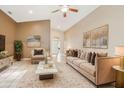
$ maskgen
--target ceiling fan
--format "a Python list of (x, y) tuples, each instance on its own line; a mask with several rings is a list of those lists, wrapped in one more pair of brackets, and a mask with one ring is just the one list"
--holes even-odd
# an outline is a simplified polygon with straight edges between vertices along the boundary
[(66, 17), (67, 15), (68, 10), (69, 11), (77, 13), (78, 11), (78, 9), (68, 7), (70, 6), (68, 5), (61, 5), (60, 4), (61, 8), (53, 11), (51, 12), (54, 13), (61, 11), (63, 13), (63, 17)]

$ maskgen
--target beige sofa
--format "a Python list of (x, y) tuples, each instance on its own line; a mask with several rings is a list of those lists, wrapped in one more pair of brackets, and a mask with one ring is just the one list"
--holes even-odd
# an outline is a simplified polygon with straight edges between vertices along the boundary
[(89, 63), (85, 60), (81, 59), (77, 57), (75, 57), (67, 56), (66, 59), (67, 64), (71, 65), (72, 67), (78, 71), (83, 75), (90, 80), (96, 85), (98, 85), (96, 86), (108, 83), (115, 81), (114, 74), (112, 67), (114, 65), (119, 65), (120, 59), (119, 57), (96, 57), (95, 60), (95, 65), (93, 65), (90, 63)]

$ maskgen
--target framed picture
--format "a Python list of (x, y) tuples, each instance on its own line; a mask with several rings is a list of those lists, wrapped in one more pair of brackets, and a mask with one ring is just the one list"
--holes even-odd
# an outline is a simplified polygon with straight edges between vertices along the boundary
[(83, 35), (83, 47), (86, 48), (90, 48), (91, 46), (91, 38), (90, 40), (91, 34), (89, 30), (88, 32), (84, 32)]
[(92, 30), (91, 33), (91, 47), (94, 48), (98, 47), (98, 41), (99, 43), (98, 36), (97, 30)]
[(27, 39), (27, 46), (30, 47), (40, 47), (41, 45), (41, 39), (40, 35), (31, 35), (33, 36), (29, 36)]
[[(89, 47), (90, 45), (91, 48), (95, 48), (104, 49), (108, 48), (108, 25), (103, 25), (105, 26), (99, 27), (90, 31), (84, 33), (83, 36), (83, 47)], [(88, 34), (89, 32), (90, 34), (91, 35)]]
[(106, 26), (101, 27), (97, 30), (99, 30), (98, 37), (99, 35), (99, 44), (100, 48), (108, 48), (108, 25), (104, 25)]

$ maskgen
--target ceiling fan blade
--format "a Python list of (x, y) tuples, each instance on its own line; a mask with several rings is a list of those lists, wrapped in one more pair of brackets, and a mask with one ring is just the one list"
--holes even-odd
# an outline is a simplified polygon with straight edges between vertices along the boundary
[(61, 10), (59, 9), (52, 11), (52, 13), (55, 13)]
[(66, 17), (68, 15), (65, 13), (63, 13), (63, 17)]
[(78, 12), (78, 9), (70, 8), (69, 7), (69, 11), (76, 12)]

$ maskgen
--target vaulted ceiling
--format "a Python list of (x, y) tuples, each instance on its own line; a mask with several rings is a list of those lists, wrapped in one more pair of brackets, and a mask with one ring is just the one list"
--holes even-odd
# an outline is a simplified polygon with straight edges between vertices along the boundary
[(71, 27), (79, 21), (85, 17), (93, 11), (98, 7), (100, 6), (94, 5), (70, 5), (69, 7), (75, 8), (79, 10), (79, 12), (77, 13), (68, 12), (67, 15), (68, 16), (64, 18), (61, 11), (55, 13), (51, 13), (53, 10), (60, 9), (60, 6), (58, 5), (2, 5), (1, 4), (0, 9), (3, 11), (9, 16), (17, 22), (35, 21), (38, 20), (51, 20), (51, 28), (63, 31), (65, 31)]

